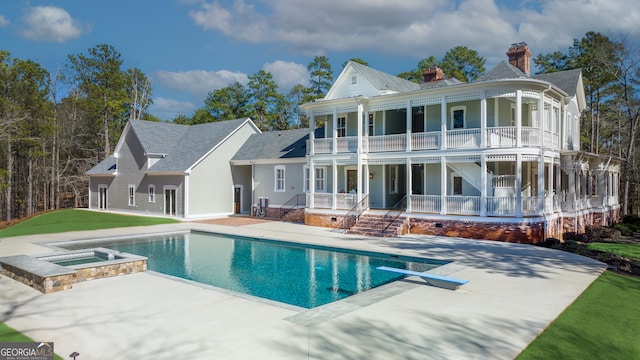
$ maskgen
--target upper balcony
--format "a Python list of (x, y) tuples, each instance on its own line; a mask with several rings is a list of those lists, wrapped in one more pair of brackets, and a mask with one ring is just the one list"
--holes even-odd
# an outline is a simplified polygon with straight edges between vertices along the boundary
[[(557, 149), (560, 144), (560, 136), (549, 131), (544, 131), (539, 128), (507, 126), (499, 127), (486, 127), (483, 132), (480, 128), (447, 130), (443, 132), (439, 131), (421, 132), (406, 134), (399, 134), (363, 136), (362, 143), (362, 152), (368, 153), (454, 149), (510, 148), (519, 147), (543, 147)], [(313, 148), (314, 154), (348, 153), (357, 153), (358, 139), (357, 135), (332, 138), (318, 138), (313, 140)]]

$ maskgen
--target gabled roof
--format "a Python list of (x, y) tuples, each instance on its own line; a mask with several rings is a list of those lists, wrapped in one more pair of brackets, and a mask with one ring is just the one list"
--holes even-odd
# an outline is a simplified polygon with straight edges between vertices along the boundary
[[(251, 135), (231, 160), (238, 162), (256, 160), (298, 159), (305, 159), (307, 149), (305, 144), (309, 138), (309, 129), (305, 128), (292, 130), (276, 131)], [(316, 137), (324, 133), (324, 128), (318, 128), (316, 131)]]
[(581, 75), (581, 69), (575, 69), (569, 70), (541, 74), (537, 74), (531, 77), (534, 79), (545, 81), (551, 83), (565, 92), (570, 96), (575, 96), (580, 81)]
[[(324, 100), (329, 100), (339, 98), (344, 98), (364, 96), (369, 97), (383, 95), (391, 93), (398, 93), (419, 90), (421, 85), (369, 67), (353, 61), (349, 61), (340, 74), (324, 98)], [(358, 83), (351, 82), (354, 75)]]
[(115, 175), (116, 171), (117, 171), (116, 166), (116, 159), (114, 156), (110, 156), (102, 161), (86, 172), (87, 175), (111, 175), (109, 176)]
[(385, 91), (390, 90), (398, 92), (404, 92), (418, 90), (420, 89), (420, 85), (411, 81), (377, 70), (356, 62), (350, 61), (349, 64), (363, 76), (377, 89), (381, 91)]
[[(145, 156), (153, 156), (159, 159), (147, 172), (185, 172), (194, 166), (206, 155), (213, 150), (228, 137), (247, 122), (258, 132), (260, 131), (249, 118), (194, 125), (183, 125), (170, 123), (135, 120), (130, 120), (125, 128), (116, 148), (115, 153), (117, 154), (124, 141), (126, 131), (132, 131), (142, 145)], [(111, 156), (88, 171), (88, 175), (108, 174), (115, 175), (115, 157)]]
[(158, 172), (185, 171), (192, 167), (205, 155), (213, 149), (243, 124), (250, 119), (237, 119), (210, 123), (187, 126), (187, 129), (169, 151), (166, 157), (160, 160), (149, 169), (150, 172)]

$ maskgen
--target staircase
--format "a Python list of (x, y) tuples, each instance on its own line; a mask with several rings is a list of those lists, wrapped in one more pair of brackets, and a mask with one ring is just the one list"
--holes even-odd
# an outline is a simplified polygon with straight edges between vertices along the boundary
[(384, 215), (368, 214), (362, 214), (355, 225), (351, 226), (347, 231), (347, 233), (369, 236), (386, 237), (393, 237), (405, 234), (407, 233), (407, 227), (406, 225), (407, 219), (403, 217), (397, 217), (390, 219)]
[[(479, 191), (482, 191), (483, 184), (481, 180), (481, 166), (475, 163), (448, 163), (447, 166), (461, 176), (464, 180), (470, 184)], [(492, 183), (492, 174), (487, 173), (487, 183), (490, 184)]]

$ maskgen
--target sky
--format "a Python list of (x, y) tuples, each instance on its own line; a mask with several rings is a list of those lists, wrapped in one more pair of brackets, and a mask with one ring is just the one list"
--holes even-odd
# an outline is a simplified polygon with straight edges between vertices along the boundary
[(614, 38), (640, 39), (640, 5), (637, 0), (322, 0), (82, 0), (0, 0), (0, 50), (10, 51), (12, 57), (36, 61), (53, 74), (63, 71), (69, 55), (87, 54), (89, 49), (99, 44), (109, 44), (122, 55), (123, 69), (138, 68), (152, 81), (153, 101), (149, 113), (168, 121), (180, 114), (190, 115), (203, 105), (208, 93), (237, 81), (246, 85), (249, 76), (263, 70), (271, 72), (282, 93), (297, 84), (308, 85), (307, 66), (316, 55), (327, 55), (336, 79), (347, 59), (362, 58), (373, 68), (392, 74), (415, 70), (419, 61), (430, 56), (441, 59), (447, 51), (459, 45), (475, 50), (486, 59), (486, 70), (507, 59), (505, 54), (512, 43), (526, 42), (535, 56), (556, 51), (566, 52), (576, 38), (581, 38), (589, 31), (597, 31)]

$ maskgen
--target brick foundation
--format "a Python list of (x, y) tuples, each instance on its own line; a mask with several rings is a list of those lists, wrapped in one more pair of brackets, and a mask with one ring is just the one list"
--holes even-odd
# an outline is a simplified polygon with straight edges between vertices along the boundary
[(539, 243), (543, 241), (543, 223), (536, 223), (522, 224), (467, 221), (448, 221), (414, 218), (410, 218), (410, 234), (435, 235), (501, 241), (506, 242), (529, 243)]
[[(527, 222), (498, 222), (475, 220), (468, 221), (433, 219), (426, 217), (411, 217), (405, 214), (409, 221), (411, 234), (435, 235), (511, 242), (535, 244), (543, 242), (547, 238), (553, 238), (562, 239), (564, 233), (571, 232), (584, 233), (587, 227), (594, 225), (610, 225), (620, 221), (620, 210), (616, 208), (601, 212), (585, 212), (576, 217), (572, 216), (563, 217), (559, 215), (553, 215), (546, 218), (546, 230), (543, 220)], [(308, 225), (333, 228), (341, 224), (343, 214), (336, 213), (304, 212), (304, 223)]]

